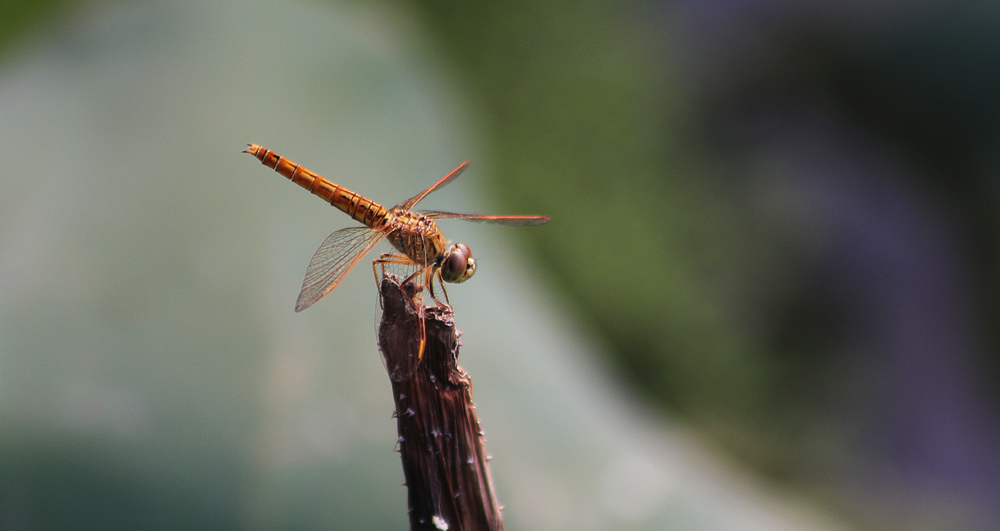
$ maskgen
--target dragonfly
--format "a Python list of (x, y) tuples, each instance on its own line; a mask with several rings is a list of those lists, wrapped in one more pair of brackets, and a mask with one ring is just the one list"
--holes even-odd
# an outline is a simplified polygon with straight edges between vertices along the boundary
[[(312, 171), (259, 145), (249, 143), (243, 152), (251, 154), (263, 164), (342, 211), (363, 225), (341, 229), (332, 233), (322, 244), (310, 260), (295, 308), (296, 313), (311, 306), (339, 285), (351, 270), (382, 240), (389, 240), (396, 252), (382, 254), (372, 262), (373, 273), (378, 281), (377, 267), (396, 264), (416, 270), (400, 284), (421, 283), (419, 294), (426, 287), (435, 303), (448, 306), (438, 299), (433, 290), (433, 284), (436, 279), (447, 302), (445, 283), (461, 283), (472, 277), (476, 270), (476, 263), (468, 246), (462, 243), (450, 243), (437, 227), (436, 220), (451, 219), (505, 225), (526, 226), (541, 225), (551, 220), (545, 216), (492, 215), (464, 214), (440, 211), (413, 211), (414, 207), (428, 195), (455, 180), (469, 165), (469, 161), (464, 162), (432, 185), (414, 196), (390, 208), (332, 182)], [(422, 357), (424, 340), (421, 336), (417, 362)], [(420, 331), (423, 336), (423, 318)]]

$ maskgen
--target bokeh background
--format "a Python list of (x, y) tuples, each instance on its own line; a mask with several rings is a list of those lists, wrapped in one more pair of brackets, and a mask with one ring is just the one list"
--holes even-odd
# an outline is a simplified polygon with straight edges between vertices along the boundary
[(508, 529), (797, 529), (986, 530), (1000, 528), (1000, 326), (1000, 209), (1000, 4), (896, 1), (448, 2), (444, 1), (0, 1), (0, 529), (405, 529), (405, 501), (387, 381), (374, 344), (374, 289), (364, 267), (308, 312), (291, 312), (311, 252), (346, 219), (239, 152), (247, 141), (265, 145), (339, 183), (391, 205), (414, 194), (468, 157), (474, 164), (459, 181), (424, 201), (428, 209), (550, 215), (550, 225), (528, 229), (444, 224), (446, 235), (469, 244), (482, 262), (474, 280), (450, 291), (465, 340), (461, 363), (472, 375)]

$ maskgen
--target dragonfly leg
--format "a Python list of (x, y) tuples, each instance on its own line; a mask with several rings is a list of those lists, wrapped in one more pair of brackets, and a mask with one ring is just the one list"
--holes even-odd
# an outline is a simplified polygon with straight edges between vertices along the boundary
[[(416, 266), (417, 264), (406, 255), (395, 253), (384, 253), (378, 259), (373, 260), (373, 273), (378, 283), (378, 274), (375, 267), (380, 266), (384, 276), (386, 265)], [(400, 286), (404, 286), (410, 283), (428, 268), (425, 266), (409, 276), (404, 281), (400, 282)]]
[[(442, 307), (451, 308), (449, 299), (443, 281), (441, 277), (440, 268), (431, 266), (433, 267), (428, 268), (426, 275), (426, 281), (428, 286), (428, 290), (432, 298), (438, 306)], [(437, 279), (445, 298), (446, 303), (443, 303), (435, 296), (433, 283), (435, 278)]]
[(405, 285), (410, 283), (413, 279), (425, 271), (423, 270), (418, 270), (407, 278), (401, 283), (401, 285)]
[(449, 298), (439, 269), (435, 272), (443, 294), (445, 298), (446, 304), (449, 309), (451, 308), (450, 304), (450, 300)]
[(381, 265), (383, 277), (385, 274), (385, 261), (388, 257), (393, 256), (389, 253), (381, 253), (380, 257), (372, 261), (373, 276), (375, 279), (377, 287), (379, 283), (379, 275), (376, 268)]
[[(377, 270), (380, 266), (383, 277), (386, 273), (386, 266), (392, 264), (407, 266), (414, 265), (414, 262), (408, 257), (404, 255), (395, 253), (382, 253), (379, 258), (373, 260), (372, 265), (373, 275), (375, 279), (377, 290), (380, 284), (380, 278)], [(409, 282), (416, 275), (412, 275), (404, 281), (399, 284), (402, 286)]]
[(376, 267), (381, 267), (382, 273), (384, 276), (386, 265), (390, 265), (394, 264), (399, 265), (413, 265), (413, 261), (404, 255), (395, 253), (382, 253), (379, 258), (372, 261), (373, 275), (378, 279), (378, 272), (376, 271)]

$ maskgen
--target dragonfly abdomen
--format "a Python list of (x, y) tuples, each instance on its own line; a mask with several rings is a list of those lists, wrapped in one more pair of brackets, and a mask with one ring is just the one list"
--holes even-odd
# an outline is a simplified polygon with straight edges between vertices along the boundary
[(296, 184), (308, 190), (333, 206), (346, 213), (354, 219), (372, 228), (378, 228), (383, 225), (388, 211), (385, 207), (361, 195), (347, 189), (328, 180), (295, 162), (278, 155), (271, 150), (255, 144), (249, 144), (244, 152), (249, 153), (257, 158), (264, 165), (273, 169)]

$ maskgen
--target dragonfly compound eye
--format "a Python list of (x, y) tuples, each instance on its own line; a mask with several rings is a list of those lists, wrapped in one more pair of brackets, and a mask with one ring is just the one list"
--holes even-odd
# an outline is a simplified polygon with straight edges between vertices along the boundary
[(447, 282), (454, 283), (462, 283), (474, 274), (476, 266), (475, 261), (471, 256), (471, 252), (467, 246), (461, 243), (453, 245), (447, 256), (442, 263), (441, 268), (442, 279)]

